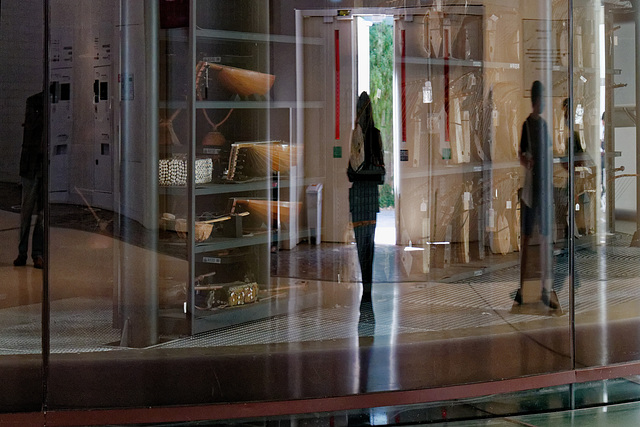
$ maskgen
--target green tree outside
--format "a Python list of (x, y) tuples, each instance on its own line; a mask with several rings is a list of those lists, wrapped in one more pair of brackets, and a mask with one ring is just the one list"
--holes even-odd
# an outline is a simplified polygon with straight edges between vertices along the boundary
[[(393, 166), (393, 60), (393, 26), (388, 22), (374, 23), (370, 28), (370, 94), (372, 99), (375, 123), (381, 132), (385, 157), (385, 162), (387, 174), (385, 184), (381, 187), (380, 196), (380, 208), (394, 207), (393, 179), (394, 175)], [(380, 97), (377, 96), (379, 90)]]

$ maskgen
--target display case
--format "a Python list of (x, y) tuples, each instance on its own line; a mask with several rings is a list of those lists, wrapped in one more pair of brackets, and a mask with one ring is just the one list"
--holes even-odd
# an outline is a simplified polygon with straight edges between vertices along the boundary
[[(517, 185), (511, 177), (513, 169), (517, 169), (517, 161), (501, 154), (496, 155), (494, 142), (496, 126), (492, 126), (492, 112), (495, 108), (492, 89), (485, 81), (496, 65), (502, 71), (505, 67), (492, 57), (488, 64), (484, 40), (485, 12), (482, 6), (449, 6), (445, 12), (436, 7), (411, 9), (411, 18), (399, 17), (396, 33), (396, 45), (399, 103), (398, 113), (401, 141), (399, 170), (397, 176), (401, 183), (403, 196), (398, 203), (406, 232), (401, 244), (420, 244), (428, 249), (421, 253), (420, 272), (436, 279), (465, 269), (452, 269), (452, 266), (485, 264), (486, 248), (505, 253), (511, 250), (509, 228), (498, 224), (498, 218), (506, 221), (510, 212), (501, 212), (498, 205), (515, 205), (516, 197), (512, 187)], [(506, 241), (498, 251), (494, 243), (501, 241), (498, 234)]]
[[(187, 9), (171, 9), (164, 13), (188, 13), (188, 19), (161, 17), (161, 28), (160, 32), (159, 77), (160, 82), (159, 123), (159, 207), (160, 217), (159, 249), (184, 262), (184, 277), (169, 276), (160, 271), (160, 326), (164, 331), (190, 334), (278, 314), (292, 308), (281, 301), (282, 294), (270, 279), (270, 254), (288, 239), (302, 207), (296, 196), (297, 180), (295, 169), (298, 149), (295, 140), (295, 99), (276, 99), (273, 90), (279, 79), (272, 71), (270, 51), (275, 43), (289, 44), (295, 54), (295, 38), (270, 36), (268, 1), (236, 2), (193, 0)], [(239, 13), (244, 8), (252, 13)]]

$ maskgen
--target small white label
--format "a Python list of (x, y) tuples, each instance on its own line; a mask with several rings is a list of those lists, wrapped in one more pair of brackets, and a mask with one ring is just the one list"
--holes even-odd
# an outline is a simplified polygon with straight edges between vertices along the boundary
[(426, 202), (422, 202), (420, 206), (420, 211), (422, 212), (426, 212), (427, 210), (427, 206)]
[(205, 263), (217, 264), (221, 264), (221, 258), (215, 257), (203, 257), (202, 261)]
[(575, 211), (580, 211), (580, 204), (576, 204), (575, 207)]
[(424, 86), (423, 89), (423, 103), (432, 103), (433, 99), (432, 92), (432, 86), (430, 81), (426, 81)]
[(121, 84), (121, 101), (132, 101), (135, 99), (134, 80), (134, 73), (123, 73), (121, 79), (122, 77)]

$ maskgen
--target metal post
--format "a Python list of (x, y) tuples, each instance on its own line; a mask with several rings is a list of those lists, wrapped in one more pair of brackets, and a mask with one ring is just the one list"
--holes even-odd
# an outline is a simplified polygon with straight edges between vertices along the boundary
[[(573, 0), (568, 0), (568, 31), (569, 35), (568, 40), (568, 52), (569, 56), (568, 77), (569, 102), (567, 107), (568, 109), (568, 122), (569, 144), (567, 149), (569, 169), (568, 186), (568, 234), (567, 238), (568, 242), (569, 293), (569, 318), (570, 338), (569, 342), (571, 363), (571, 368), (576, 369), (575, 361), (576, 357), (575, 350), (575, 290), (574, 286), (575, 278), (575, 237), (574, 233), (575, 225), (575, 147), (576, 142), (574, 133), (575, 127), (574, 100), (574, 33)], [(572, 403), (571, 409), (574, 409), (573, 389), (571, 389)]]
[[(120, 259), (120, 283), (122, 295), (122, 334), (121, 345), (129, 347), (146, 347), (158, 343), (158, 286), (157, 233), (152, 232), (158, 229), (158, 194), (157, 179), (158, 151), (157, 142), (158, 116), (158, 6), (155, 0), (145, 0), (143, 4), (135, 0), (126, 0), (122, 3), (121, 74), (125, 80), (136, 75), (138, 87), (131, 87), (131, 92), (123, 97), (121, 111), (121, 208), (135, 206), (140, 196), (145, 199), (143, 218), (145, 228), (152, 231), (147, 233), (146, 248), (141, 250), (125, 243), (121, 244)], [(131, 220), (121, 213), (121, 232), (127, 242), (132, 235)], [(142, 150), (145, 157), (143, 164), (132, 161), (138, 151)], [(141, 182), (136, 179), (141, 167), (149, 178)], [(139, 140), (141, 122), (144, 126), (146, 143)], [(134, 17), (144, 15), (142, 27)], [(144, 30), (144, 44), (137, 43)], [(144, 60), (144, 66), (140, 67), (140, 60)], [(144, 49), (144, 55), (140, 55), (140, 49)], [(140, 146), (141, 142), (145, 144), (144, 150)]]
[[(551, 293), (553, 278), (553, 244), (552, 240), (553, 214), (553, 146), (550, 139), (544, 148), (543, 159), (542, 181), (543, 185), (542, 194), (543, 200), (540, 215), (540, 235), (541, 239), (539, 248), (542, 288)], [(541, 77), (545, 88), (543, 96), (547, 105), (542, 114), (548, 125), (553, 122), (553, 110), (552, 106), (553, 94), (553, 76), (551, 67), (546, 67)], [(544, 21), (546, 31), (551, 35), (552, 29), (552, 2), (548, 0), (538, 4), (539, 15)], [(550, 38), (546, 38), (540, 48), (550, 56), (552, 51)], [(548, 57), (543, 60), (551, 64), (554, 58)], [(552, 135), (545, 135), (549, 139)]]
[(41, 319), (42, 325), (42, 333), (41, 337), (42, 347), (42, 376), (43, 410), (47, 410), (48, 400), (48, 386), (49, 382), (51, 341), (50, 319), (51, 309), (49, 279), (49, 267), (50, 253), (49, 249), (50, 235), (50, 219), (51, 213), (49, 201), (49, 178), (50, 174), (49, 165), (50, 153), (49, 149), (50, 133), (50, 108), (51, 104), (49, 96), (49, 76), (50, 72), (49, 55), (50, 31), (50, 1), (43, 1), (43, 8), (44, 33), (43, 42), (43, 98), (45, 105), (43, 112), (43, 129), (44, 139), (42, 148), (43, 156), (42, 192), (44, 213), (44, 256), (45, 264), (43, 272), (42, 303)]
[(605, 41), (605, 117), (604, 123), (605, 157), (605, 174), (606, 196), (606, 209), (607, 231), (611, 233), (615, 232), (615, 195), (614, 156), (615, 146), (614, 139), (615, 135), (613, 122), (614, 96), (613, 86), (614, 82), (613, 73), (614, 64), (613, 37), (613, 14), (611, 13), (612, 7), (609, 3), (604, 3)]
[[(637, 118), (638, 109), (638, 105), (640, 98), (640, 55), (636, 48), (635, 55), (635, 93), (636, 115), (636, 119), (635, 123), (636, 127), (636, 171), (640, 171), (640, 149), (637, 145), (637, 142), (640, 136), (640, 122)], [(636, 229), (640, 231), (640, 174), (636, 178)], [(640, 5), (636, 0), (634, 12), (635, 30), (635, 35), (636, 47), (640, 37)], [(636, 230), (636, 237), (640, 233)]]

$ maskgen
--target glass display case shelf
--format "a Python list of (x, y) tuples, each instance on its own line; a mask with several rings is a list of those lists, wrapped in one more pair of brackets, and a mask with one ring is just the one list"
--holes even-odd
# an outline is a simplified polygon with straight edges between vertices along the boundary
[(183, 320), (186, 314), (184, 309), (176, 308), (166, 308), (160, 310), (162, 329), (184, 334), (195, 334), (223, 328), (237, 324), (295, 312), (311, 306), (317, 297), (314, 292), (308, 292), (304, 295), (298, 295), (293, 301), (289, 296), (288, 292), (280, 290), (276, 287), (271, 289), (261, 289), (260, 294), (256, 302), (231, 307), (216, 308), (211, 310), (194, 308), (194, 320), (190, 328), (186, 328)]
[(196, 109), (226, 109), (230, 108), (239, 109), (261, 109), (265, 108), (276, 109), (283, 109), (304, 108), (308, 109), (313, 108), (324, 108), (324, 102), (311, 102), (299, 103), (295, 101), (271, 101), (267, 100), (259, 101), (231, 100), (229, 101), (196, 101), (195, 104)]
[(464, 67), (485, 68), (507, 70), (518, 70), (522, 67), (520, 63), (474, 60), (469, 60), (453, 58), (446, 60), (442, 58), (412, 57), (406, 57), (404, 61), (406, 64), (429, 65), (444, 66), (445, 63), (452, 67), (457, 67), (455, 66)]
[[(275, 109), (292, 109), (296, 108), (315, 109), (320, 109), (325, 107), (325, 103), (321, 101), (302, 102), (292, 101), (278, 101), (260, 100), (256, 101), (236, 100), (228, 100), (224, 101), (195, 101), (195, 109), (262, 109), (266, 108)], [(190, 104), (186, 101), (177, 101), (161, 101), (159, 105), (160, 109), (168, 109), (172, 110), (187, 109)]]
[(201, 243), (196, 243), (195, 248), (195, 253), (203, 253), (235, 248), (265, 244), (269, 243), (274, 238), (268, 232), (264, 231), (265, 232), (257, 232), (246, 235), (242, 237), (233, 238), (223, 237), (213, 237)]
[[(223, 40), (243, 42), (283, 43), (287, 44), (303, 43), (307, 45), (324, 45), (325, 41), (321, 38), (309, 37), (303, 37), (299, 38), (295, 36), (235, 31), (211, 29), (197, 27), (195, 31), (196, 38), (200, 39)], [(188, 30), (190, 29), (186, 28), (164, 29), (160, 30), (160, 39), (165, 41), (180, 42), (188, 43), (189, 39)]]
[(208, 39), (253, 42), (258, 42), (289, 43), (293, 44), (298, 43), (303, 43), (309, 45), (324, 45), (325, 41), (321, 38), (307, 37), (300, 37), (285, 35), (280, 35), (260, 33), (234, 31), (200, 28), (199, 26), (196, 30), (196, 37), (199, 39)]
[[(280, 231), (276, 235), (263, 230), (262, 232), (254, 232), (241, 237), (212, 237), (200, 243), (196, 243), (194, 253), (201, 254), (228, 249), (252, 246), (257, 245), (263, 245), (281, 239), (283, 240), (288, 238), (288, 233)], [(163, 241), (163, 245), (178, 247), (185, 247), (189, 243), (185, 240), (181, 240), (176, 238)], [(206, 263), (200, 256), (197, 261)]]
[(515, 160), (514, 161), (496, 162), (484, 164), (470, 163), (452, 163), (448, 165), (439, 166), (427, 171), (411, 171), (403, 170), (402, 175), (403, 178), (422, 178), (432, 176), (457, 175), (461, 174), (476, 173), (486, 171), (494, 171), (502, 169), (512, 169), (521, 167), (519, 161)]
[[(197, 184), (194, 191), (195, 196), (206, 195), (234, 193), (252, 191), (260, 191), (274, 187), (274, 185), (269, 183), (268, 179), (265, 178), (261, 179), (243, 182), (244, 181), (229, 181), (225, 183)], [(284, 180), (280, 180), (278, 184), (279, 187), (288, 187), (290, 181)]]
[[(251, 191), (261, 191), (274, 188), (274, 186), (269, 184), (269, 180), (265, 178), (249, 181), (228, 181), (224, 183), (195, 184), (194, 189), (194, 195), (199, 196), (221, 194), (235, 193)], [(160, 187), (160, 193), (166, 195), (180, 195), (187, 191), (187, 187), (183, 186), (168, 186), (164, 187)], [(285, 188), (289, 186), (290, 181), (281, 179), (278, 183), (278, 187)]]

